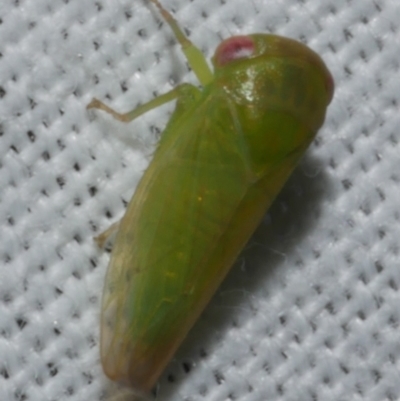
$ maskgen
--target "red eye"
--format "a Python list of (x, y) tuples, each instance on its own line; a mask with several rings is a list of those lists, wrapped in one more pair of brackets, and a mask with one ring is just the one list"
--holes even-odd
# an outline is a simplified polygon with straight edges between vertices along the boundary
[(253, 55), (255, 47), (254, 42), (252, 38), (248, 36), (234, 36), (224, 41), (220, 44), (216, 50), (214, 57), (214, 62), (216, 66), (222, 66), (232, 61), (239, 59), (246, 58)]

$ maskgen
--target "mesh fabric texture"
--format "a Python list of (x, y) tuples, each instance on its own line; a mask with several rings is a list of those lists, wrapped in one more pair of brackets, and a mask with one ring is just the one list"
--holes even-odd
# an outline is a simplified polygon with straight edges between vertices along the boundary
[[(398, 0), (226, 0), (163, 0), (164, 6), (171, 11), (194, 43), (210, 58), (221, 39), (236, 34), (267, 32), (299, 39), (320, 54), (333, 74), (337, 88), (323, 128), (235, 266), (160, 379), (155, 397), (164, 401), (280, 400), (293, 401), (397, 400), (400, 396), (400, 155), (400, 4)], [(0, 15), (0, 401), (92, 401), (106, 399), (109, 386), (99, 363), (99, 320), (101, 293), (109, 254), (98, 249), (92, 238), (120, 218), (151, 156), (151, 152), (174, 106), (170, 105), (151, 112), (132, 124), (124, 125), (99, 112), (89, 114), (84, 108), (94, 95), (120, 111), (129, 110), (182, 82), (195, 82), (169, 28), (154, 7), (141, 0), (1, 0)]]

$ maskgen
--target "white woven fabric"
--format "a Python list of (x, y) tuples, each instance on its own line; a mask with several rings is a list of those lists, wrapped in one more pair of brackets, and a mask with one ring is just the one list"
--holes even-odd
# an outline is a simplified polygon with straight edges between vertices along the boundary
[[(398, 0), (227, 0), (163, 0), (163, 4), (172, 11), (191, 39), (210, 57), (221, 38), (255, 32), (271, 32), (302, 40), (322, 56), (335, 77), (336, 90), (324, 127), (240, 259), (159, 381), (157, 399), (172, 401), (274, 400), (297, 401), (397, 400), (400, 396), (400, 145), (400, 4)], [(151, 155), (151, 150), (171, 111), (171, 106), (154, 111), (126, 126), (99, 112), (89, 114), (84, 108), (94, 95), (121, 111), (130, 109), (184, 81), (195, 82), (170, 31), (154, 7), (141, 0), (2, 0), (0, 6), (0, 401), (92, 401), (104, 399), (108, 383), (99, 363), (98, 326), (102, 286), (109, 256), (97, 248), (92, 237), (120, 218)]]

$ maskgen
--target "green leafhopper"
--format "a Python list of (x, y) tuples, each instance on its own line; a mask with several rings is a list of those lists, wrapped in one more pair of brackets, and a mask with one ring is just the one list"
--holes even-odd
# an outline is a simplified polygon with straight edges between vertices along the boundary
[(172, 16), (155, 0), (149, 0), (156, 6), (172, 29), (203, 89), (185, 83), (126, 114), (119, 114), (95, 98), (87, 107), (105, 110), (119, 120), (127, 122), (156, 107), (176, 99), (176, 108), (162, 135), (152, 161), (142, 178), (119, 226), (108, 269), (103, 297), (101, 329), (101, 356), (104, 370), (111, 379), (130, 385), (139, 392), (147, 392), (153, 387), (162, 371), (214, 293), (323, 123), (327, 107), (333, 96), (333, 79), (321, 58), (307, 47), (296, 41), (267, 33), (232, 37), (223, 41), (216, 50), (212, 59), (213, 73), (202, 54), (185, 36)]

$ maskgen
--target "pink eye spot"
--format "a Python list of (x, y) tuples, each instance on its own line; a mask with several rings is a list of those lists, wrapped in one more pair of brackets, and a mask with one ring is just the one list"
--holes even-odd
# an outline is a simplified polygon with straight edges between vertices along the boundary
[(222, 66), (234, 60), (246, 58), (254, 54), (255, 47), (254, 42), (252, 38), (248, 36), (234, 36), (224, 41), (220, 44), (216, 50), (214, 58), (216, 66)]

